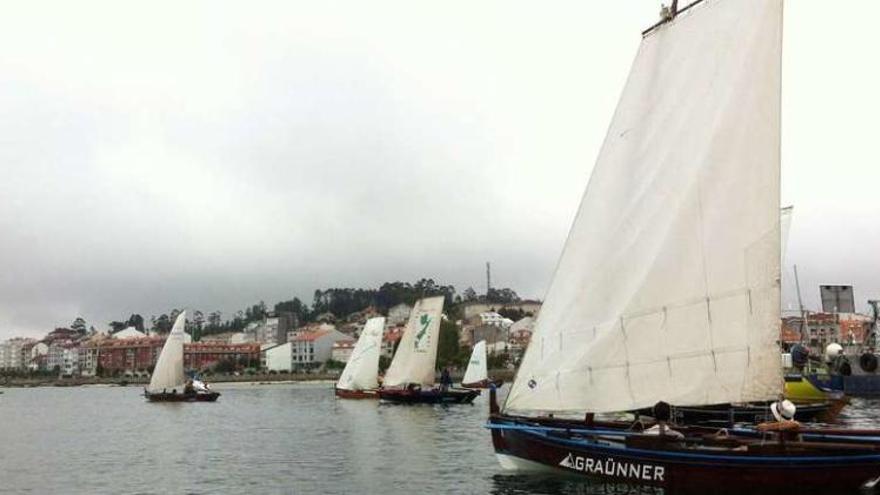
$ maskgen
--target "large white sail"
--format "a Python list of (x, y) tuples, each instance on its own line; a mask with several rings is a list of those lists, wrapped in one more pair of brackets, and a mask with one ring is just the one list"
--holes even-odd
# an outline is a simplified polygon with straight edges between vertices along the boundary
[(481, 339), (474, 347), (466, 371), (462, 380), (462, 384), (474, 384), (488, 379), (486, 341)]
[(440, 321), (444, 302), (444, 298), (440, 296), (423, 299), (417, 301), (411, 313), (405, 330), (384, 380), (383, 387), (400, 387), (409, 384), (433, 385), (435, 380), (435, 370), (438, 347)]
[(368, 320), (337, 383), (336, 388), (350, 390), (365, 390), (378, 388), (378, 367), (385, 321), (385, 317), (375, 317)]
[(161, 351), (151, 377), (148, 392), (155, 393), (175, 390), (182, 394), (185, 383), (183, 346), (186, 336), (185, 331), (186, 312), (184, 311), (179, 314), (167, 339)]
[(572, 413), (621, 411), (650, 406), (661, 400), (681, 406), (774, 399), (783, 390), (778, 340), (780, 256), (780, 84), (782, 28), (782, 0), (705, 0), (644, 37), (580, 206), (524, 359), (504, 409), (527, 414), (545, 410)]

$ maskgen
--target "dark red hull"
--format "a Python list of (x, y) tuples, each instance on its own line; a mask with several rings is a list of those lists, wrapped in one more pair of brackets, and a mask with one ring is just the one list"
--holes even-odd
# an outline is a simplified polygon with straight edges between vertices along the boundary
[(662, 487), (676, 492), (723, 493), (844, 493), (856, 491), (865, 484), (880, 477), (880, 450), (875, 443), (843, 444), (844, 440), (827, 443), (825, 448), (805, 448), (796, 441), (783, 446), (775, 441), (755, 443), (741, 450), (730, 449), (700, 450), (686, 444), (664, 443), (663, 439), (630, 433), (628, 437), (583, 434), (586, 431), (613, 431), (606, 428), (576, 432), (562, 428), (546, 428), (537, 423), (537, 429), (530, 429), (530, 424), (494, 414), (490, 419), (494, 449), (505, 467), (531, 468), (542, 467), (617, 483), (623, 482)]
[(145, 397), (151, 402), (213, 402), (217, 400), (221, 394), (216, 392), (189, 394), (163, 393), (153, 393), (145, 392)]
[(379, 399), (379, 393), (375, 390), (350, 390), (335, 388), (335, 394), (338, 398), (349, 399)]
[(500, 388), (503, 384), (503, 380), (491, 380), (487, 379), (479, 382), (464, 384), (466, 383), (461, 383), (461, 387), (465, 388), (474, 389), (489, 389), (493, 384), (496, 388)]
[(480, 395), (479, 391), (467, 389), (450, 389), (446, 390), (434, 389), (425, 390), (415, 389), (379, 389), (378, 393), (382, 400), (388, 402), (406, 404), (458, 404), (471, 403), (476, 397)]

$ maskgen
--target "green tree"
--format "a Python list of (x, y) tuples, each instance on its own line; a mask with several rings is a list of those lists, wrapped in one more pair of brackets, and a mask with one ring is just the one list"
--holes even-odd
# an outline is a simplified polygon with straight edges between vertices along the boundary
[(459, 328), (454, 322), (447, 320), (441, 320), (438, 347), (437, 368), (441, 369), (448, 366), (458, 366), (457, 359), (459, 352)]
[(132, 314), (127, 321), (127, 325), (133, 327), (140, 332), (144, 332), (145, 329), (144, 324), (144, 320), (142, 316), (138, 314)]
[(87, 325), (85, 320), (81, 317), (77, 317), (73, 322), (70, 327), (73, 330), (82, 335), (84, 335), (87, 331)]

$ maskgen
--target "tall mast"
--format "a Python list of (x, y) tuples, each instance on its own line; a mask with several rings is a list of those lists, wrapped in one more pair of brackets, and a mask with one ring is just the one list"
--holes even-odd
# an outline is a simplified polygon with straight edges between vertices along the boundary
[(486, 261), (486, 273), (487, 287), (487, 291), (486, 293), (488, 297), (488, 295), (491, 289), (491, 279), (490, 262)]

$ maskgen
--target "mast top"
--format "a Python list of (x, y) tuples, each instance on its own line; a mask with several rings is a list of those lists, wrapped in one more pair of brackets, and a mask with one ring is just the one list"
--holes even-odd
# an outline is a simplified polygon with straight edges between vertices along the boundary
[(679, 14), (684, 12), (696, 5), (703, 2), (705, 0), (695, 0), (679, 10), (678, 0), (672, 0), (671, 6), (668, 6), (661, 4), (660, 19), (658, 22), (642, 32), (642, 36), (646, 36), (661, 26), (674, 20)]

